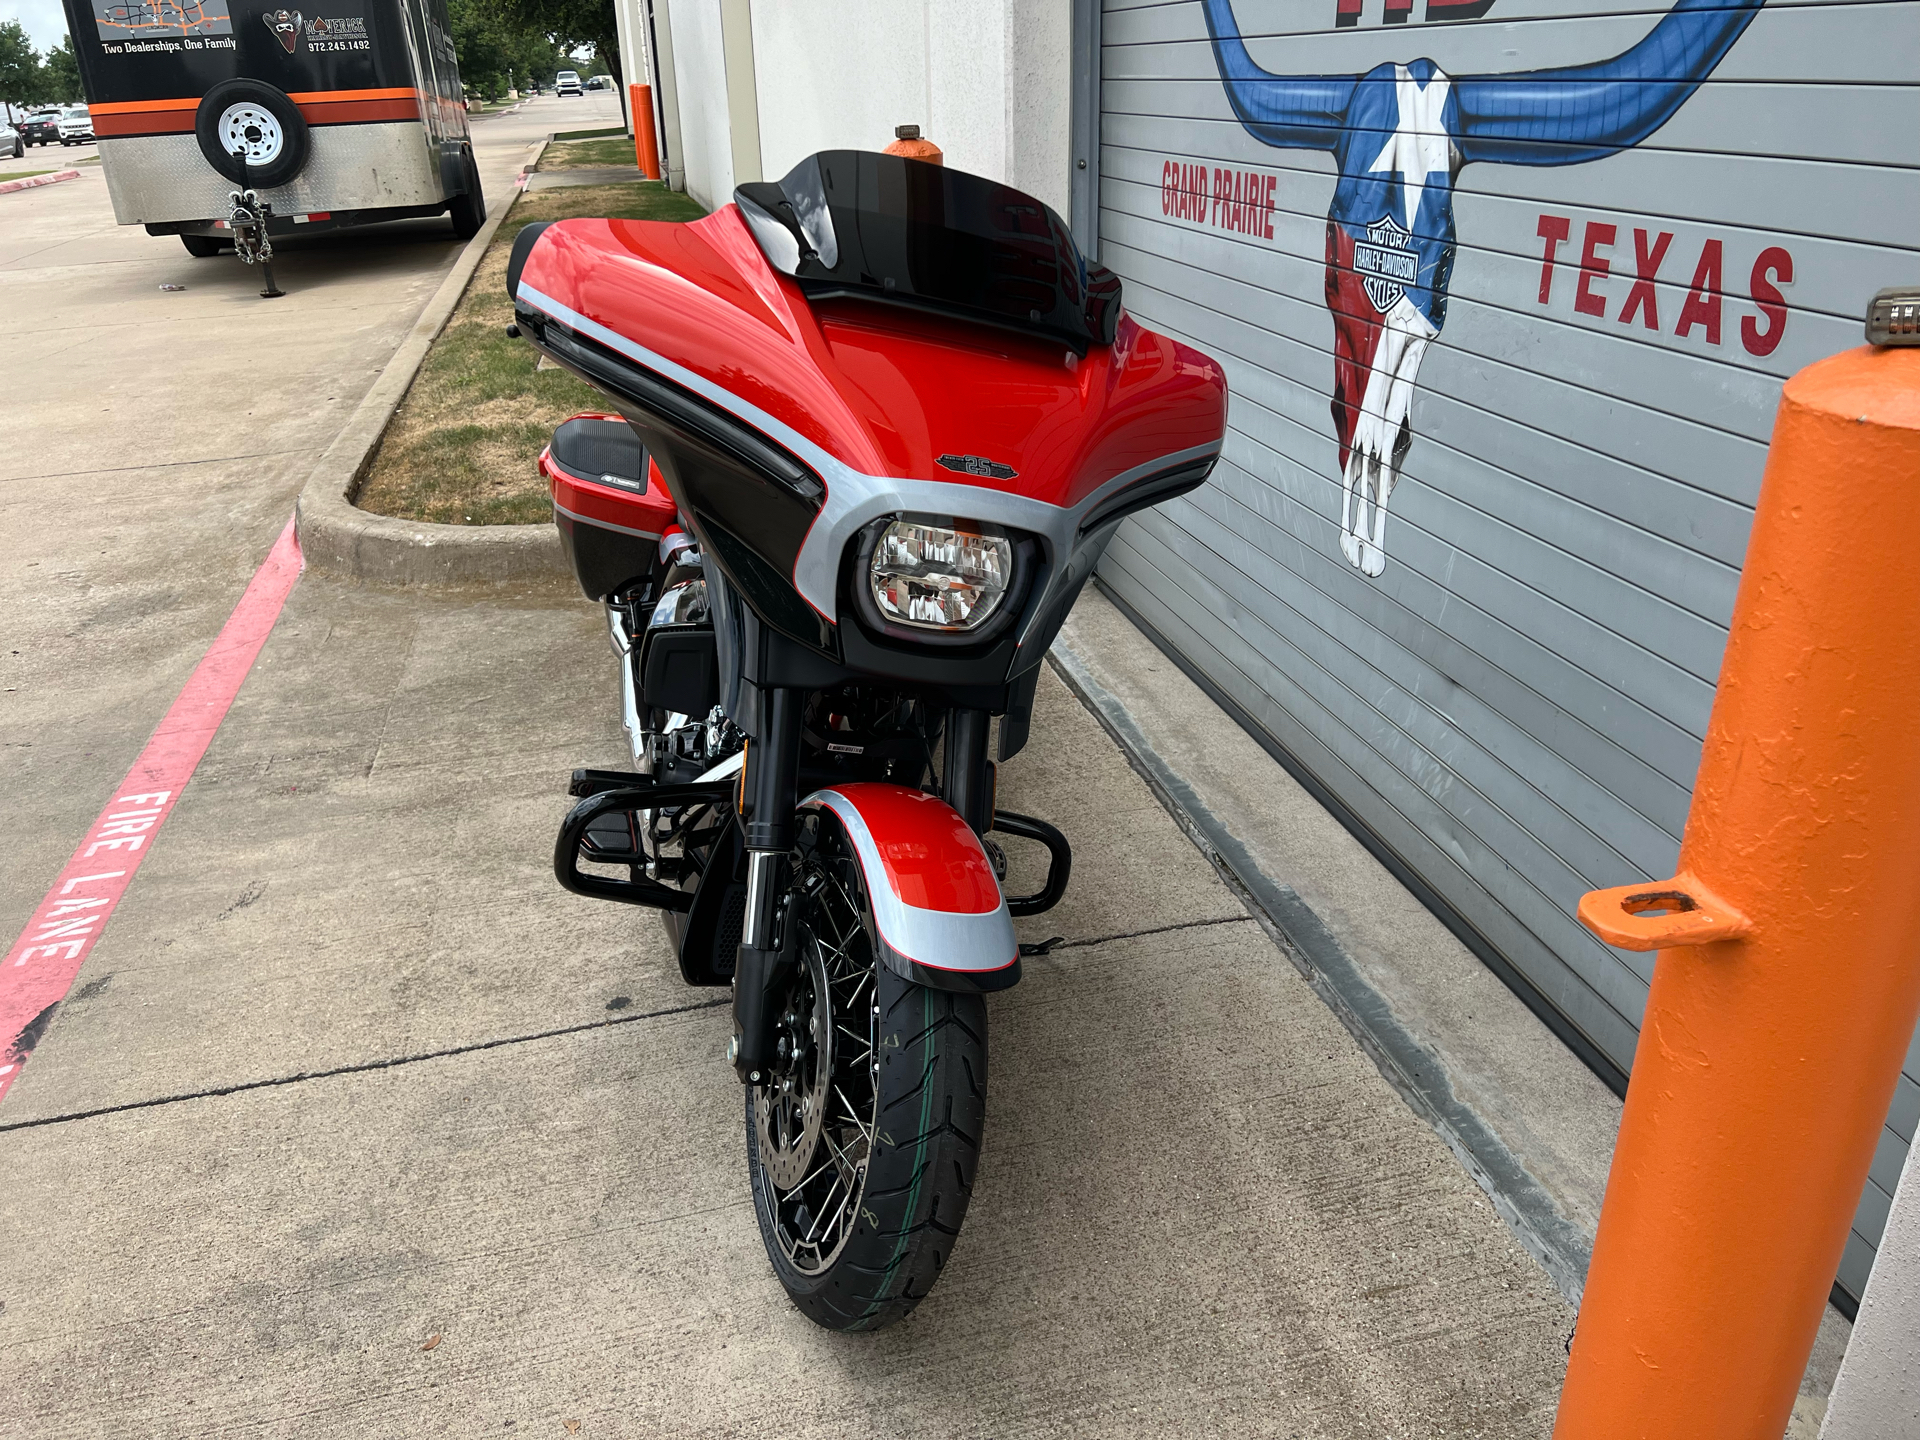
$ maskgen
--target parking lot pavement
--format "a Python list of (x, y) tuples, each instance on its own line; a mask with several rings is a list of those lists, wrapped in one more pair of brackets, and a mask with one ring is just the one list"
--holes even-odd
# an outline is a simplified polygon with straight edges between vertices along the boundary
[[(582, 601), (392, 595), (307, 574), (177, 808), (0, 1114), (0, 1435), (1032, 1435), (1541, 1436), (1548, 1429), (1572, 1314), (1439, 1140), (1412, 1115), (1061, 683), (1044, 675), (1029, 750), (1003, 768), (1001, 803), (1058, 822), (1077, 847), (1069, 897), (1022, 932), (1067, 939), (991, 1005), (990, 1117), (972, 1211), (942, 1283), (906, 1323), (875, 1337), (827, 1335), (787, 1305), (761, 1251), (747, 1191), (740, 1092), (723, 1060), (726, 992), (684, 988), (650, 915), (561, 893), (548, 867), (569, 768), (621, 763), (614, 671), (601, 618)], [(301, 259), (303, 288), (266, 319), (244, 283), (206, 282), (190, 319), (152, 308), (147, 283), (185, 260), (108, 228), (22, 237), (0, 211), (13, 345), (65, 346), (87, 382), (67, 396), (51, 362), (26, 369), (34, 418), (0, 414), (0, 600), (11, 620), (0, 719), (10, 840), (0, 911), (16, 929), (107, 797), (284, 521), (301, 477), (436, 282), (451, 244), (424, 234)], [(122, 411), (89, 438), (65, 433), (103, 403)]]

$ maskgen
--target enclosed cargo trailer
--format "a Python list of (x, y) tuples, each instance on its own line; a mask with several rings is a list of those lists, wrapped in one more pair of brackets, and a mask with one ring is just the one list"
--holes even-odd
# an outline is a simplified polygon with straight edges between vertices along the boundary
[(158, 235), (178, 234), (195, 255), (211, 255), (233, 232), (236, 188), (251, 188), (268, 208), (267, 235), (447, 213), (463, 238), (477, 232), (485, 213), (444, 0), (329, 0), (322, 12), (277, 8), (256, 0), (94, 0), (91, 8), (66, 0), (69, 23), (116, 219)]

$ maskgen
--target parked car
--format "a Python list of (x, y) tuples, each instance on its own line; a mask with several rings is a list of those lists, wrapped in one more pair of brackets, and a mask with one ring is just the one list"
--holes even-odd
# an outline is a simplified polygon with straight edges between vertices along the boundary
[(4, 111), (0, 111), (0, 154), (6, 154), (18, 159), (24, 152), (24, 142), (22, 134), (7, 119)]
[(557, 72), (555, 89), (558, 96), (583, 96), (584, 92), (581, 80), (577, 72), (570, 70)]
[(86, 105), (69, 106), (62, 112), (58, 124), (58, 135), (63, 146), (93, 142), (95, 138), (90, 111)]
[(59, 107), (49, 107), (31, 112), (19, 123), (18, 128), (25, 144), (43, 146), (59, 139), (58, 124), (61, 113)]

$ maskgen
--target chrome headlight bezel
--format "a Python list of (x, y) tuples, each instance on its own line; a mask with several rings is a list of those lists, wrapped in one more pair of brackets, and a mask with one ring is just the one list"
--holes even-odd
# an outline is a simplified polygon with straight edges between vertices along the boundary
[[(897, 511), (865, 524), (849, 549), (844, 588), (864, 629), (891, 640), (917, 646), (976, 649), (1000, 639), (1027, 608), (1038, 555), (1037, 539), (1023, 531), (965, 517)], [(964, 531), (1005, 540), (1010, 548), (1011, 570), (1000, 601), (979, 624), (970, 629), (949, 629), (898, 620), (884, 613), (874, 593), (872, 578), (875, 552), (891, 526), (899, 523)]]

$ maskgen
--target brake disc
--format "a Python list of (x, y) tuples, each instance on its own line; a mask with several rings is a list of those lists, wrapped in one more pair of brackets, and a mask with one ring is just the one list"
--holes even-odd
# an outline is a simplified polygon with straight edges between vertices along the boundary
[(808, 936), (803, 947), (807, 955), (776, 1024), (777, 1057), (766, 1085), (755, 1088), (755, 1113), (760, 1161), (769, 1181), (780, 1191), (791, 1191), (817, 1167), (816, 1153), (831, 1097), (834, 1028), (828, 984), (819, 945)]

